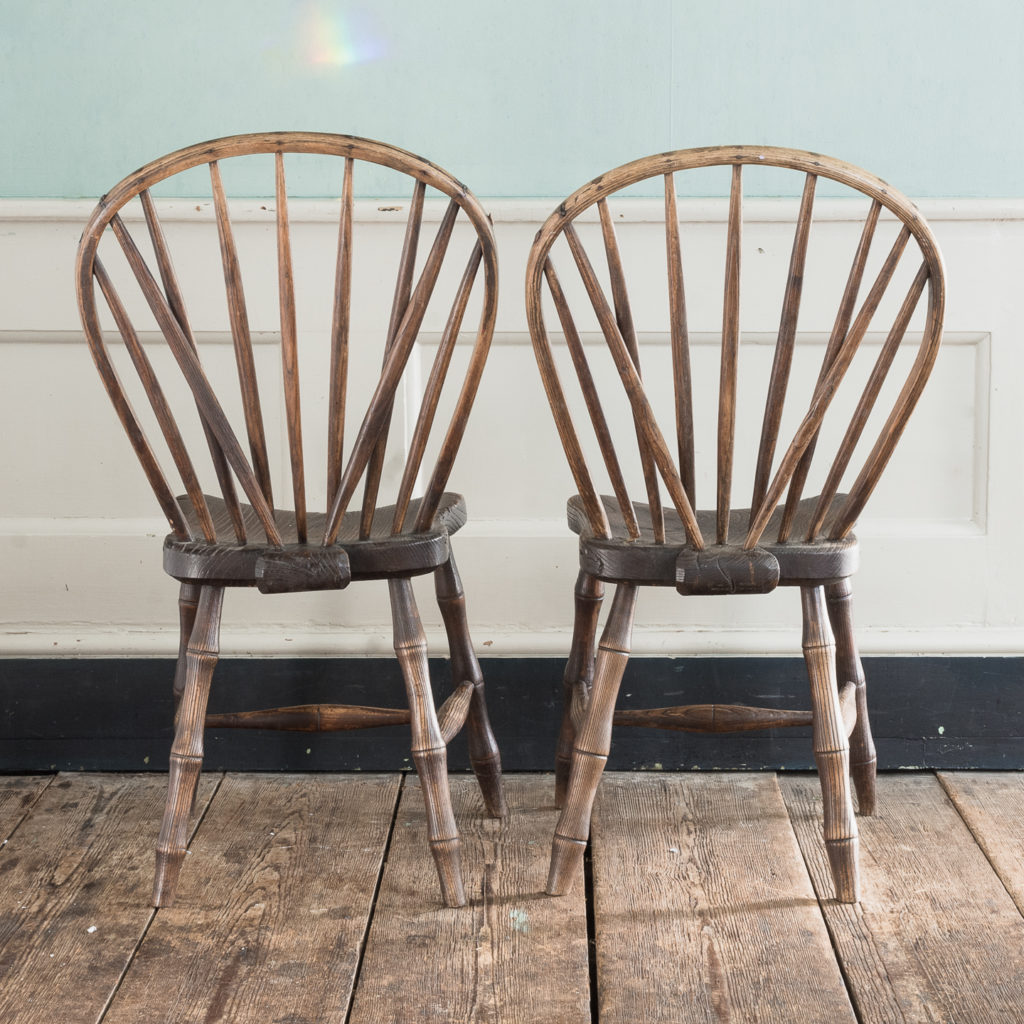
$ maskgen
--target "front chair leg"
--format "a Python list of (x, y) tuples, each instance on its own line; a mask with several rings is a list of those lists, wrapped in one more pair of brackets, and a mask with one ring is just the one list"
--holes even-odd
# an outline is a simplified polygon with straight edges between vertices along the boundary
[(604, 586), (601, 581), (581, 570), (575, 587), (575, 611), (572, 643), (563, 678), (563, 696), (562, 717), (555, 758), (555, 804), (559, 809), (564, 805), (576, 733), (573, 706), (584, 707), (590, 695), (594, 671), (594, 650), (598, 618), (604, 594)]
[(836, 641), (838, 675), (840, 682), (849, 681), (855, 683), (856, 711), (856, 722), (850, 738), (850, 769), (857, 796), (858, 810), (861, 815), (874, 815), (876, 803), (876, 774), (877, 758), (868, 715), (865, 675), (854, 637), (852, 615), (852, 583), (848, 578), (827, 586), (825, 590), (828, 613)]
[(199, 594), (194, 623), (184, 653), (183, 685), (181, 697), (177, 707), (175, 735), (171, 750), (168, 794), (156, 854), (156, 866), (152, 903), (156, 907), (172, 905), (179, 872), (186, 853), (189, 817), (192, 810), (203, 759), (203, 734), (207, 704), (213, 672), (218, 659), (220, 623), (223, 599), (223, 587), (203, 586)]
[(858, 831), (853, 809), (849, 776), (849, 746), (839, 699), (835, 658), (835, 647), (826, 612), (823, 586), (801, 586), (803, 614), (803, 651), (809, 675), (813, 716), (813, 746), (823, 795), (825, 844), (838, 901), (852, 903), (859, 900), (858, 859)]
[(445, 626), (449, 644), (453, 680), (456, 686), (465, 681), (473, 682), (473, 692), (467, 718), (469, 758), (489, 813), (494, 817), (504, 817), (507, 812), (502, 781), (500, 754), (489, 720), (485, 700), (483, 676), (472, 645), (467, 622), (464, 592), (453, 554), (449, 560), (435, 571), (435, 586), (438, 603)]
[(610, 748), (612, 721), (617, 696), (630, 651), (632, 626), (636, 599), (636, 585), (619, 583), (599, 646), (590, 701), (575, 741), (565, 801), (555, 832), (546, 892), (551, 895), (561, 895), (568, 891), (582, 858), (589, 833), (592, 808), (597, 788)]
[(438, 872), (444, 903), (450, 907), (463, 906), (466, 902), (460, 863), (460, 842), (453, 814), (447, 771), (447, 750), (440, 731), (430, 683), (426, 642), (409, 578), (389, 579), (394, 631), (394, 644), (406, 687), (411, 714), (412, 758), (419, 777), (425, 802), (429, 842)]

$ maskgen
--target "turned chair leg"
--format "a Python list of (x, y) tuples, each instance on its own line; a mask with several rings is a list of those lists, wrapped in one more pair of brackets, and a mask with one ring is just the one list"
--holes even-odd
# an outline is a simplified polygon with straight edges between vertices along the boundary
[(207, 704), (213, 672), (218, 659), (220, 623), (224, 588), (204, 585), (199, 592), (194, 624), (185, 648), (182, 692), (176, 714), (175, 737), (171, 749), (168, 794), (156, 852), (156, 867), (152, 900), (154, 906), (170, 906), (173, 902), (178, 876), (186, 853), (189, 819), (193, 806), (203, 758), (203, 736)]
[(585, 708), (590, 695), (594, 671), (594, 651), (598, 618), (604, 594), (604, 583), (580, 570), (575, 589), (575, 612), (572, 645), (563, 678), (563, 698), (562, 717), (555, 758), (555, 805), (559, 808), (564, 806), (576, 733), (576, 718)]
[(472, 682), (473, 692), (467, 718), (469, 758), (489, 813), (494, 817), (505, 817), (506, 806), (502, 781), (500, 754), (489, 720), (485, 698), (483, 676), (472, 645), (467, 622), (464, 589), (452, 554), (449, 560), (435, 571), (435, 586), (438, 604), (443, 618), (449, 643), (453, 683), (458, 686), (465, 681)]
[(801, 586), (803, 613), (803, 650), (809, 676), (813, 717), (813, 746), (823, 795), (824, 817), (824, 839), (838, 901), (851, 903), (859, 900), (858, 857), (858, 830), (853, 810), (849, 772), (849, 745), (839, 699), (834, 642), (826, 613), (823, 586)]
[(175, 714), (178, 710), (185, 685), (185, 668), (187, 647), (194, 626), (201, 587), (196, 584), (184, 582), (180, 585), (179, 600), (179, 612), (180, 626), (179, 649), (173, 686), (173, 694)]
[(613, 715), (618, 692), (629, 655), (637, 587), (631, 584), (618, 584), (598, 650), (590, 699), (574, 744), (571, 766), (564, 805), (556, 828), (546, 891), (552, 896), (567, 892), (581, 861), (589, 834), (591, 814), (597, 788), (610, 748)]
[(850, 769), (857, 796), (858, 810), (861, 815), (874, 815), (876, 803), (876, 774), (877, 758), (868, 714), (865, 676), (853, 632), (851, 579), (847, 578), (826, 587), (825, 592), (828, 612), (836, 642), (838, 679), (841, 683), (850, 682), (855, 683), (856, 711), (856, 723), (850, 738)]
[(389, 579), (394, 631), (394, 644), (406, 687), (411, 714), (412, 758), (419, 777), (425, 802), (429, 842), (438, 872), (444, 903), (450, 907), (463, 906), (466, 902), (460, 863), (460, 842), (453, 814), (447, 770), (447, 749), (441, 734), (430, 684), (426, 641), (409, 578)]

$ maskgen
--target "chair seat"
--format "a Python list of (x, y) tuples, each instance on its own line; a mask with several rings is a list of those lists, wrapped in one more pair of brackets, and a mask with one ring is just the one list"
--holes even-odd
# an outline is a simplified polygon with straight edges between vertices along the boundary
[[(676, 586), (679, 554), (689, 547), (682, 522), (671, 504), (664, 508), (666, 540), (664, 544), (655, 544), (649, 505), (637, 502), (633, 506), (641, 532), (641, 539), (630, 538), (616, 497), (603, 495), (602, 500), (612, 533), (612, 538), (594, 537), (580, 495), (574, 495), (567, 503), (568, 526), (580, 536), (580, 568), (589, 574), (607, 582), (629, 582), (644, 585)], [(853, 533), (841, 540), (818, 539), (810, 543), (803, 540), (819, 499), (813, 497), (802, 500), (798, 505), (789, 540), (783, 544), (775, 542), (783, 510), (778, 508), (769, 521), (759, 548), (770, 553), (779, 564), (779, 585), (795, 585), (832, 582), (852, 575), (860, 564), (858, 543)], [(723, 548), (740, 551), (750, 517), (749, 509), (731, 510), (729, 530), (730, 543)], [(716, 511), (702, 510), (696, 513), (698, 524), (710, 547), (716, 534)], [(832, 520), (845, 498), (841, 493), (833, 499), (820, 533), (826, 538)]]
[[(468, 517), (463, 496), (449, 491), (442, 496), (430, 531), (392, 535), (395, 505), (376, 508), (369, 539), (359, 539), (360, 510), (346, 512), (335, 544), (323, 549), (321, 543), (327, 522), (325, 513), (307, 512), (307, 544), (298, 544), (294, 511), (274, 510), (275, 521), (286, 546), (282, 548), (268, 544), (254, 508), (247, 504), (240, 504), (248, 540), (244, 545), (236, 541), (225, 501), (207, 494), (206, 499), (218, 537), (233, 539), (214, 542), (199, 539), (185, 540), (169, 535), (164, 542), (164, 569), (169, 575), (183, 582), (215, 583), (223, 586), (259, 586), (267, 590), (341, 589), (352, 579), (381, 579), (427, 573), (446, 563), (450, 553), (448, 537), (464, 525)], [(286, 576), (290, 568), (301, 573), (312, 557), (322, 554), (319, 585), (279, 588), (260, 585), (270, 564), (280, 569)], [(178, 498), (194, 535), (202, 534), (190, 500)], [(410, 531), (419, 511), (420, 498), (410, 502), (404, 528)]]

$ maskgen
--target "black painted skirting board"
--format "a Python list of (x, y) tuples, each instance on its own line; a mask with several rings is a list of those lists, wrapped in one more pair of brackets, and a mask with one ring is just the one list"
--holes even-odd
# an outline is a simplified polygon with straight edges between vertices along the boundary
[[(171, 737), (173, 661), (161, 659), (0, 659), (0, 772), (71, 770), (166, 770)], [(865, 660), (880, 768), (1024, 769), (1024, 658), (875, 658)], [(218, 666), (209, 710), (222, 711), (323, 702), (403, 706), (404, 692), (395, 660), (383, 659), (226, 659)], [(749, 703), (763, 706), (808, 707), (803, 659), (773, 658), (636, 659), (629, 663), (620, 698), (620, 707), (662, 706), (686, 703)], [(216, 770), (392, 770), (410, 766), (407, 727), (327, 734), (210, 730), (206, 739), (206, 767)], [(813, 769), (809, 728), (710, 736), (621, 727), (614, 732), (610, 769)], [(485, 659), (489, 709), (507, 770), (551, 770), (558, 722), (563, 662), (555, 659)], [(444, 660), (431, 663), (439, 700), (450, 691), (450, 680)], [(468, 767), (462, 737), (453, 741), (449, 766), (458, 771)]]

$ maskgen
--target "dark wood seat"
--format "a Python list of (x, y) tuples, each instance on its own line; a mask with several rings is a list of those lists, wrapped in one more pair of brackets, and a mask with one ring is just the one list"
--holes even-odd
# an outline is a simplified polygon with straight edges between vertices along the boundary
[[(183, 583), (205, 583), (223, 586), (253, 586), (263, 589), (268, 559), (286, 575), (290, 563), (296, 578), (288, 590), (343, 589), (350, 581), (420, 575), (442, 567), (452, 556), (448, 538), (467, 522), (466, 502), (460, 493), (444, 492), (428, 530), (393, 533), (396, 505), (377, 507), (368, 537), (360, 538), (360, 511), (346, 512), (334, 544), (323, 546), (327, 517), (324, 513), (307, 512), (305, 541), (299, 542), (296, 517), (292, 510), (274, 510), (274, 517), (284, 545), (239, 544), (232, 535), (226, 503), (220, 497), (205, 495), (218, 536), (227, 538), (215, 542), (167, 537), (164, 544), (164, 570)], [(341, 571), (334, 586), (327, 565), (319, 580), (310, 573), (310, 557), (326, 553), (348, 569)], [(239, 507), (249, 536), (258, 535), (259, 520), (252, 506), (242, 503)], [(196, 512), (188, 507), (186, 516), (190, 529), (199, 534)], [(421, 501), (416, 498), (409, 503), (409, 517), (416, 519)], [(299, 576), (306, 571), (308, 586), (301, 586)]]
[[(175, 739), (171, 750), (169, 792), (157, 849), (153, 904), (166, 906), (173, 900), (203, 755), (203, 727), (345, 730), (400, 722), (410, 723), (414, 760), (427, 808), (428, 836), (446, 905), (465, 903), (458, 838), (447, 780), (447, 742), (468, 723), (469, 755), (488, 809), (500, 817), (505, 809), (498, 749), (488, 721), (482, 677), (466, 623), (465, 600), (449, 537), (467, 521), (462, 496), (445, 490), (492, 340), (497, 294), (496, 253), (489, 219), (474, 196), (457, 179), (424, 159), (383, 143), (335, 134), (282, 132), (216, 139), (167, 155), (139, 169), (103, 196), (86, 227), (77, 256), (79, 308), (96, 367), (171, 528), (164, 545), (164, 569), (180, 582), (180, 646), (173, 694), (176, 700)], [(408, 709), (321, 704), (207, 715), (206, 706), (219, 648), (220, 617), (226, 587), (252, 587), (266, 593), (341, 590), (364, 580), (387, 580), (393, 613), (394, 645), (408, 692)], [(388, 231), (359, 236), (354, 179), (368, 167), (371, 175), (398, 172), (411, 186), (403, 241), (393, 254), (378, 253), (388, 270), (398, 270), (392, 302), (381, 302), (374, 289), (356, 288), (354, 266), (362, 241), (373, 254), (393, 236)], [(180, 173), (206, 169), (213, 215), (189, 225), (206, 231), (173, 255), (151, 189)], [(309, 234), (296, 232), (294, 259), (286, 167), (305, 161), (305, 174), (322, 175), (319, 193), (338, 197), (338, 232), (311, 253)], [(250, 233), (247, 251), (236, 231), (220, 168), (239, 157), (250, 176), (262, 160), (273, 251)], [(411, 577), (431, 573), (446, 630), (455, 689), (436, 709), (428, 669), (426, 640), (413, 595)], [(215, 379), (200, 332), (189, 317), (195, 298), (208, 312), (214, 291), (226, 305), (238, 382)], [(260, 328), (280, 350), (279, 375), (257, 357), (245, 284), (253, 266), (261, 262), (278, 279), (272, 331), (267, 331), (265, 295), (260, 287)], [(467, 308), (479, 309), (479, 321), (461, 379), (448, 381)], [(426, 252), (419, 246), (429, 189), (439, 208), (435, 237)], [(262, 413), (267, 394), (283, 397), (284, 430)], [(322, 511), (307, 507), (307, 464), (320, 467), (310, 492), (327, 495)], [(127, 353), (119, 365), (107, 347), (112, 324)], [(301, 272), (334, 266), (333, 287), (319, 273), (304, 273), (300, 304), (295, 281)], [(441, 274), (452, 252), (463, 249), (461, 274)], [(273, 500), (282, 478), (289, 482), (290, 508)], [(275, 462), (267, 438), (286, 437), (284, 455)], [(208, 271), (195, 272), (217, 261), (222, 266), (223, 290)], [(369, 363), (356, 349), (375, 344), (378, 353)], [(421, 344), (425, 321), (442, 327)], [(424, 372), (406, 372), (415, 352)], [(384, 466), (401, 468), (401, 479), (392, 482)], [(346, 439), (346, 422), (359, 422), (354, 438)], [(403, 430), (391, 430), (396, 406)], [(138, 381), (122, 375), (129, 363)], [(314, 383), (300, 392), (300, 376)]]
[[(853, 637), (851, 578), (858, 565), (858, 546), (852, 530), (896, 446), (938, 354), (944, 306), (943, 266), (934, 238), (912, 203), (885, 183), (854, 166), (812, 153), (768, 147), (738, 146), (675, 151), (637, 160), (594, 178), (557, 207), (535, 238), (527, 268), (527, 316), (537, 361), (577, 491), (568, 501), (569, 526), (581, 537), (573, 639), (565, 674), (562, 723), (556, 757), (556, 801), (562, 809), (553, 844), (548, 893), (564, 893), (583, 856), (596, 789), (610, 748), (613, 724), (715, 732), (810, 724), (824, 799), (824, 838), (839, 900), (858, 899), (857, 840), (850, 775), (862, 814), (874, 811), (876, 756), (870, 730), (863, 670)], [(799, 587), (812, 709), (785, 711), (719, 704), (615, 711), (617, 694), (629, 656), (636, 597), (638, 586), (674, 586), (681, 595), (760, 594), (784, 586)], [(775, 174), (768, 194), (778, 194), (781, 171), (796, 172), (799, 198), (794, 225), (771, 368), (757, 379), (765, 399), (752, 418), (739, 388), (744, 181), (763, 167)], [(862, 229), (848, 261), (830, 281), (835, 258), (810, 255), (817, 182), (856, 199)], [(635, 241), (620, 248), (610, 202), (620, 191), (659, 179), (664, 195), (663, 233), (655, 255)], [(723, 224), (714, 255), (683, 237), (677, 195), (706, 195), (712, 170), (722, 171)], [(828, 338), (817, 359), (811, 344), (795, 362), (804, 279), (815, 281), (815, 319), (805, 330)], [(733, 508), (735, 452), (755, 452), (748, 508)], [(772, 241), (756, 248), (753, 267), (761, 303), (768, 291)], [(683, 266), (698, 267), (698, 325), (691, 327)], [(720, 340), (714, 378), (708, 379), (708, 350), (691, 351), (691, 331)], [(721, 320), (707, 300), (711, 264), (722, 266)], [(606, 582), (616, 584), (615, 596), (595, 655), (597, 621)], [(698, 400), (718, 392), (714, 429), (703, 432)], [(696, 492), (698, 480), (713, 481), (714, 508), (698, 512)], [(644, 335), (667, 354), (651, 376), (649, 348), (641, 368)], [(708, 246), (713, 222), (703, 203), (699, 239)], [(691, 170), (706, 176), (688, 193)], [(558, 335), (549, 334), (548, 316), (558, 323)], [(569, 401), (562, 376), (574, 381)], [(632, 496), (642, 485), (645, 502)]]
[[(580, 536), (580, 567), (589, 575), (604, 582), (675, 587), (684, 581), (679, 579), (679, 559), (681, 554), (692, 551), (682, 521), (673, 509), (664, 509), (664, 542), (655, 541), (650, 505), (639, 502), (631, 503), (642, 534), (639, 539), (631, 538), (621, 511), (614, 497), (601, 495), (612, 537), (595, 536), (580, 496), (574, 494), (567, 503), (568, 526)], [(782, 543), (768, 541), (758, 546), (777, 560), (779, 572), (775, 585), (798, 586), (808, 581), (823, 583), (834, 582), (852, 575), (859, 565), (859, 550), (856, 536), (850, 534), (840, 540), (827, 543), (792, 540)], [(817, 500), (810, 497), (799, 502), (794, 520), (795, 534), (799, 538), (813, 515)], [(715, 534), (716, 510), (699, 510), (694, 514), (703, 536)], [(730, 534), (739, 535), (750, 517), (750, 509), (735, 509), (730, 511)], [(846, 495), (837, 495), (825, 523), (826, 529), (846, 499)], [(768, 524), (768, 535), (776, 534), (782, 518), (782, 508), (776, 510)], [(742, 551), (741, 544), (725, 545), (725, 550)], [(720, 546), (710, 546), (711, 551), (723, 550)]]

